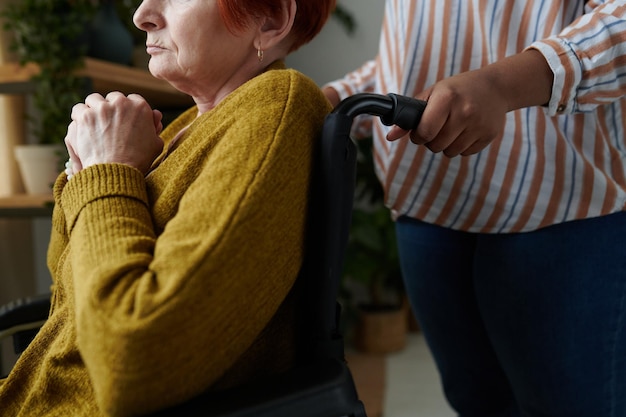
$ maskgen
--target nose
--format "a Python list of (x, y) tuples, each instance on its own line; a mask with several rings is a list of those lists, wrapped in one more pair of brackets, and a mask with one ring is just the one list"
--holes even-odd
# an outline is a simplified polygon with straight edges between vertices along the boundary
[(157, 29), (163, 25), (164, 20), (163, 20), (161, 11), (158, 4), (163, 3), (161, 0), (143, 0), (133, 15), (133, 24), (139, 29), (146, 32)]

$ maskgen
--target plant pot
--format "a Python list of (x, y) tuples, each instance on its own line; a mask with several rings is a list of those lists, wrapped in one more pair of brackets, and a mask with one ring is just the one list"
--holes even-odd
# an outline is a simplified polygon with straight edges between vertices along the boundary
[(67, 152), (64, 145), (55, 144), (53, 145), (16, 145), (14, 149), (15, 156), (18, 164), (22, 180), (27, 194), (52, 194), (52, 187), (57, 177), (63, 169), (63, 163), (67, 158)]
[(407, 338), (407, 314), (406, 309), (401, 306), (360, 306), (357, 325), (355, 330), (354, 343), (356, 349), (362, 352), (367, 353), (385, 354), (402, 350), (406, 346)]

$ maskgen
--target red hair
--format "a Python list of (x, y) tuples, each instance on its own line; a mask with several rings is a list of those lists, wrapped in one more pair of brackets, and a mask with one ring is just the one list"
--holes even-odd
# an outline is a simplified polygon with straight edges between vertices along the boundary
[[(296, 0), (297, 9), (293, 26), (290, 33), (293, 43), (290, 48), (289, 52), (293, 51), (312, 40), (321, 30), (336, 5), (336, 0)], [(281, 12), (282, 0), (217, 0), (221, 16), (227, 28), (234, 32), (245, 29), (252, 16), (270, 16)]]

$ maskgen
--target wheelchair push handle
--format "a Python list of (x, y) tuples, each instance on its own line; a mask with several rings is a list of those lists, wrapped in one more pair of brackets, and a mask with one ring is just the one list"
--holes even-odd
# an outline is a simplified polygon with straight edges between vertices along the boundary
[(405, 130), (411, 130), (418, 126), (426, 106), (426, 102), (424, 101), (409, 97), (395, 94), (389, 94), (388, 96), (393, 100), (392, 111), (381, 117), (382, 123), (386, 125), (396, 125)]
[(412, 130), (418, 125), (424, 111), (427, 103), (424, 101), (401, 95), (391, 93), (387, 95), (382, 95), (366, 93), (359, 93), (345, 99), (334, 109), (333, 113), (345, 114), (351, 118), (353, 118), (361, 114), (368, 114), (380, 117), (383, 124), (388, 125), (396, 125), (405, 130)]

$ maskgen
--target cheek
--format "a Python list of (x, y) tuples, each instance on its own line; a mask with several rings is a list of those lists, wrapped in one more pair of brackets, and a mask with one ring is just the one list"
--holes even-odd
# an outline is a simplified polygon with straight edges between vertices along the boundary
[(210, 50), (211, 41), (210, 37), (203, 36), (199, 33), (191, 30), (186, 30), (172, 35), (174, 43), (173, 47), (173, 51), (177, 59), (178, 65), (182, 68), (188, 68), (195, 65), (206, 53), (207, 50)]
[(177, 51), (175, 65), (177, 70), (183, 75), (187, 77), (196, 77), (201, 73), (206, 72), (206, 68), (212, 66), (213, 62), (208, 56), (204, 56), (202, 50), (191, 48), (182, 48)]

